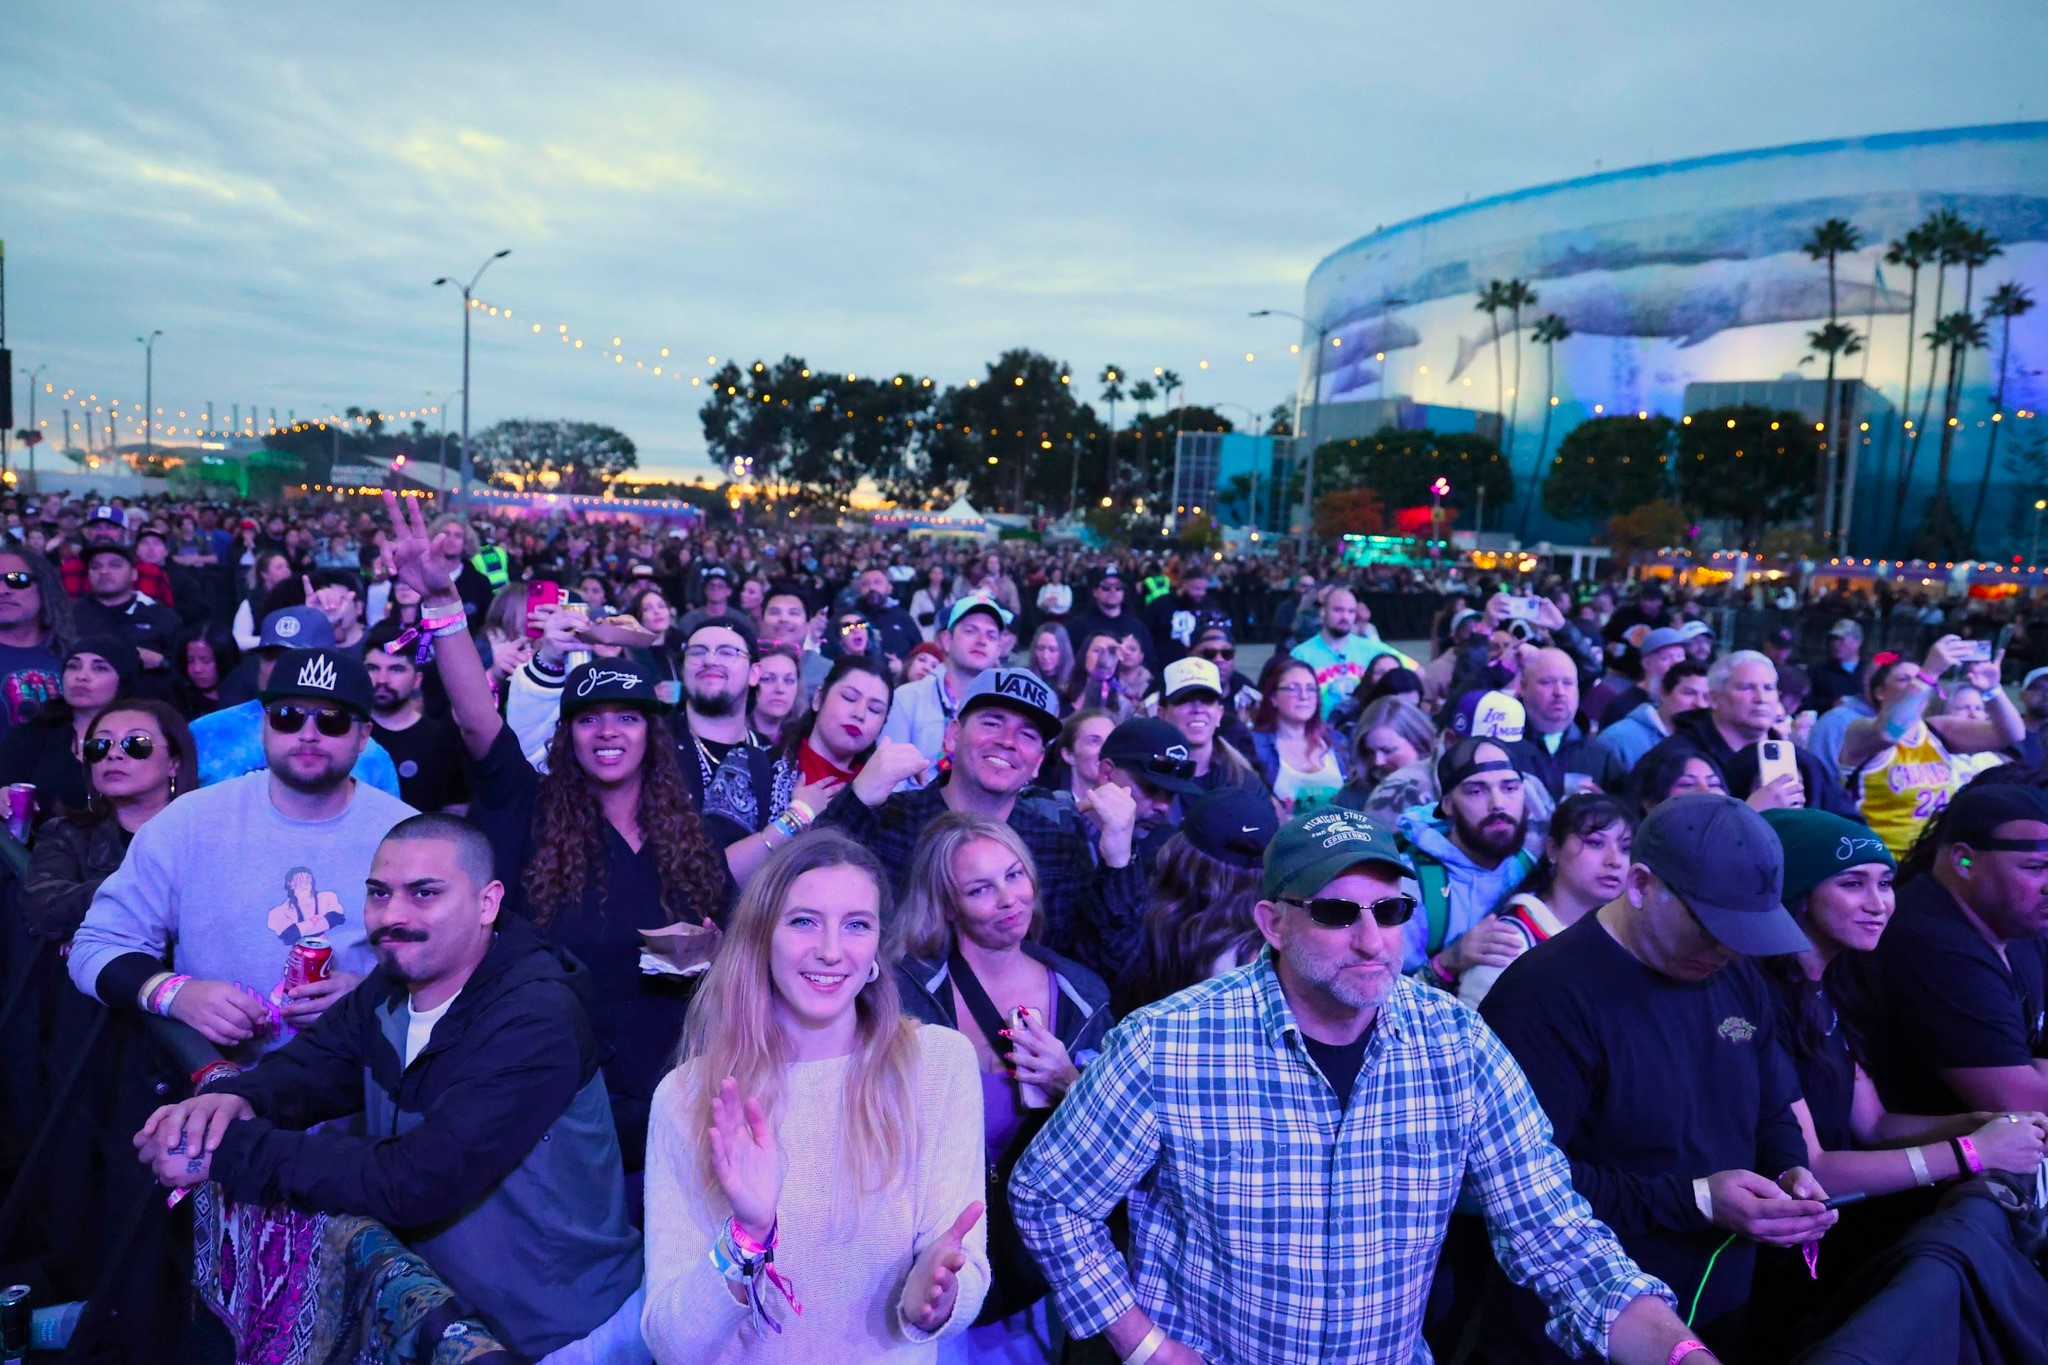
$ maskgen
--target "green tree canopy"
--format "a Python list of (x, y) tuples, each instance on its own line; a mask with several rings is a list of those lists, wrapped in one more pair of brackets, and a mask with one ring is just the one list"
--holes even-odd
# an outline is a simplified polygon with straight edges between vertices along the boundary
[(1038, 507), (1065, 508), (1077, 459), (1082, 500), (1121, 491), (1106, 460), (1091, 457), (1103, 448), (1094, 411), (1079, 400), (1070, 364), (1027, 349), (1014, 349), (992, 362), (981, 379), (944, 389), (932, 409), (933, 425), (925, 449), (927, 485), (962, 492), (983, 509), (1023, 511)]
[(1696, 517), (1734, 519), (1742, 525), (1744, 544), (1756, 545), (1768, 526), (1808, 516), (1814, 497), (1813, 475), (1822, 437), (1799, 413), (1747, 405), (1709, 409), (1693, 414), (1679, 432), (1677, 455), (1671, 466), (1679, 500)]
[(1605, 520), (1664, 496), (1668, 487), (1667, 457), (1672, 453), (1677, 424), (1665, 417), (1610, 416), (1591, 418), (1565, 434), (1542, 484), (1543, 506), (1550, 515), (1566, 520)]
[(596, 493), (620, 474), (637, 466), (637, 451), (631, 439), (615, 428), (595, 423), (554, 420), (513, 419), (500, 422), (472, 436), (473, 466), (479, 478), (508, 477), (525, 484), (546, 483), (550, 473), (559, 481), (550, 486), (564, 493)]
[(1441, 476), (1451, 484), (1444, 504), (1461, 509), (1475, 508), (1482, 498), (1495, 508), (1505, 508), (1513, 493), (1513, 475), (1497, 443), (1481, 434), (1440, 433), (1426, 429), (1405, 431), (1388, 428), (1370, 437), (1327, 442), (1317, 448), (1315, 481), (1317, 498), (1336, 490), (1362, 487), (1372, 490), (1387, 509), (1430, 505), (1433, 500), (1431, 485)]

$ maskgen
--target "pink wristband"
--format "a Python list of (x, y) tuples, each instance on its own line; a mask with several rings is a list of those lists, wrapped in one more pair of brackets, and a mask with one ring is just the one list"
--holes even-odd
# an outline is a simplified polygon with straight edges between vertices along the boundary
[(1689, 1338), (1681, 1341), (1675, 1345), (1667, 1361), (1667, 1365), (1678, 1365), (1687, 1356), (1695, 1352), (1709, 1350), (1704, 1342)]
[(1954, 1141), (1968, 1171), (1973, 1174), (1984, 1171), (1984, 1164), (1971, 1139), (1965, 1136), (1959, 1136)]

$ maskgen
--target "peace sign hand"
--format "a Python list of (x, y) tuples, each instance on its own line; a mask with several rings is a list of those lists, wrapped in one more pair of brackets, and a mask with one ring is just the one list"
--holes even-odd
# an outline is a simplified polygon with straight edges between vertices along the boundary
[(951, 1319), (958, 1293), (958, 1272), (966, 1265), (964, 1239), (984, 1212), (984, 1204), (978, 1200), (967, 1206), (952, 1226), (924, 1249), (914, 1265), (899, 1301), (899, 1312), (904, 1321), (921, 1332), (935, 1333)]
[(427, 599), (451, 594), (459, 567), (436, 547), (416, 498), (399, 499), (394, 492), (387, 490), (382, 495), (392, 527), (388, 553), (395, 578)]

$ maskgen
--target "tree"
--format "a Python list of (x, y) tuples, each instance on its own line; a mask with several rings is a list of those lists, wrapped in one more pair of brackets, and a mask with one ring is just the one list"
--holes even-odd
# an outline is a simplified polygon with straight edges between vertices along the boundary
[(561, 420), (511, 419), (496, 424), (473, 436), (472, 463), (479, 477), (515, 480), (521, 488), (534, 484), (567, 494), (600, 493), (608, 482), (638, 465), (635, 444), (622, 432), (602, 424)]
[(1962, 375), (1968, 350), (1988, 346), (1988, 335), (1984, 324), (1966, 312), (1958, 312), (1939, 319), (1928, 335), (1932, 349), (1948, 348), (1949, 354), (1949, 371), (1945, 384), (1945, 399), (1934, 503), (1946, 504), (1955, 433), (1958, 424), (1957, 411)]
[(1132, 426), (1137, 429), (1137, 454), (1134, 469), (1136, 486), (1150, 490), (1155, 484), (1147, 455), (1147, 446), (1143, 427), (1146, 420), (1145, 407), (1160, 395), (1150, 379), (1142, 379), (1129, 390), (1129, 396), (1137, 407)]
[[(1092, 410), (1079, 402), (1073, 389), (1070, 365), (1022, 347), (1008, 351), (988, 365), (982, 378), (943, 390), (932, 409), (932, 428), (924, 446), (927, 477), (934, 483), (958, 489), (986, 509), (1020, 511), (1060, 504), (1072, 485), (1071, 453), (1077, 442), (1084, 448), (1095, 445), (1100, 427)], [(1111, 491), (1115, 470), (1089, 468), (1080, 501)]]
[(1837, 257), (1855, 252), (1861, 245), (1861, 233), (1845, 219), (1831, 218), (1817, 226), (1802, 247), (1810, 259), (1826, 261), (1828, 285), (1828, 315), (1826, 327), (1813, 336), (1829, 338), (1834, 344), (1825, 350), (1827, 365), (1823, 410), (1828, 439), (1822, 443), (1817, 458), (1816, 483), (1820, 493), (1816, 506), (1821, 534), (1825, 537), (1833, 532), (1835, 476), (1840, 457), (1835, 437), (1838, 426), (1834, 400), (1837, 356), (1853, 337), (1840, 335), (1848, 330), (1839, 326), (1837, 300)]
[(2034, 309), (2035, 301), (2024, 285), (2009, 281), (1999, 286), (1986, 301), (1982, 317), (1987, 324), (1996, 318), (2001, 324), (2000, 353), (1992, 402), (1993, 411), (1987, 443), (1985, 462), (1969, 526), (1971, 537), (1974, 543), (1983, 511), (1991, 472), (1995, 462), (2000, 431), (2004, 425), (2003, 412), (2010, 357), (2012, 320)]
[(1832, 321), (1808, 335), (1809, 350), (1826, 357), (1827, 378), (1824, 390), (1822, 437), (1814, 446), (1814, 472), (1807, 477), (1817, 481), (1820, 496), (1815, 500), (1816, 528), (1824, 541), (1832, 535), (1838, 522), (1835, 512), (1835, 502), (1843, 471), (1842, 446), (1837, 440), (1847, 430), (1848, 420), (1836, 400), (1835, 374), (1839, 358), (1861, 353), (1862, 343), (1857, 333), (1845, 324)]
[(1938, 251), (1933, 234), (1924, 222), (1890, 243), (1884, 259), (1887, 264), (1906, 267), (1909, 272), (1909, 309), (1906, 317), (1905, 372), (1899, 413), (1901, 423), (1896, 461), (1898, 474), (1891, 525), (1886, 542), (1887, 546), (1896, 543), (1912, 470), (1912, 459), (1907, 451), (1913, 427), (1909, 418), (1919, 278), (1921, 269), (1936, 258)]
[(1178, 544), (1189, 550), (1212, 553), (1223, 548), (1225, 539), (1219, 522), (1207, 509), (1200, 513), (1189, 515), (1179, 521), (1175, 539)]
[(1503, 295), (1507, 307), (1511, 310), (1514, 339), (1515, 362), (1514, 367), (1515, 379), (1506, 420), (1502, 433), (1503, 452), (1512, 464), (1515, 429), (1518, 418), (1519, 398), (1522, 388), (1521, 347), (1522, 316), (1524, 308), (1533, 307), (1538, 301), (1538, 294), (1526, 281), (1516, 278), (1506, 282)]
[(1758, 546), (1768, 526), (1805, 515), (1815, 495), (1811, 479), (1815, 456), (1825, 442), (1800, 413), (1747, 405), (1710, 409), (1693, 414), (1678, 434), (1678, 449), (1671, 467), (1679, 500), (1694, 517), (1739, 520), (1744, 546)]
[(1615, 556), (1626, 564), (1639, 556), (1667, 546), (1688, 544), (1691, 538), (1691, 525), (1683, 509), (1668, 500), (1657, 499), (1623, 511), (1609, 518), (1607, 525), (1607, 541)]
[(1318, 498), (1314, 506), (1312, 533), (1319, 539), (1335, 539), (1348, 534), (1360, 535), (1381, 534), (1387, 525), (1384, 508), (1377, 494), (1370, 488), (1334, 489)]
[(1107, 365), (1101, 373), (1098, 380), (1104, 385), (1100, 397), (1107, 404), (1109, 416), (1108, 438), (1106, 447), (1109, 466), (1113, 468), (1117, 459), (1116, 448), (1116, 429), (1115, 406), (1126, 396), (1121, 381), (1128, 375), (1127, 367), (1116, 365)]
[[(1932, 317), (1938, 322), (1942, 317), (1947, 268), (1960, 260), (1961, 235), (1967, 231), (1967, 225), (1953, 211), (1943, 210), (1930, 215), (1921, 226), (1937, 269)], [(1922, 335), (1930, 352), (1929, 370), (1920, 413), (1913, 427), (1913, 442), (1908, 464), (1908, 474), (1915, 463), (1931, 410), (1932, 397), (1940, 364), (1939, 350), (1931, 331)], [(1902, 482), (1900, 497), (1905, 496), (1905, 486)]]
[(1317, 501), (1330, 492), (1361, 486), (1375, 491), (1385, 506), (1402, 510), (1432, 503), (1431, 484), (1441, 476), (1452, 485), (1446, 503), (1455, 508), (1474, 507), (1485, 502), (1501, 508), (1513, 495), (1515, 480), (1499, 445), (1485, 435), (1387, 429), (1371, 437), (1327, 442), (1317, 448), (1315, 490)]
[(1496, 372), (1496, 421), (1504, 427), (1503, 409), (1502, 405), (1504, 384), (1502, 356), (1500, 344), (1499, 311), (1510, 306), (1511, 294), (1508, 283), (1494, 278), (1479, 293), (1475, 310), (1488, 314), (1493, 343)]
[(1284, 401), (1275, 404), (1268, 414), (1265, 426), (1267, 435), (1274, 437), (1293, 436), (1294, 407), (1292, 403)]
[(1668, 495), (1670, 458), (1678, 425), (1666, 417), (1603, 416), (1584, 421), (1565, 435), (1544, 481), (1542, 495), (1546, 512), (1565, 521), (1603, 520)]
[(1555, 347), (1572, 335), (1569, 325), (1558, 314), (1548, 314), (1537, 321), (1532, 334), (1533, 340), (1544, 346), (1546, 367), (1545, 402), (1539, 448), (1530, 472), (1528, 490), (1523, 500), (1517, 528), (1518, 539), (1526, 534), (1528, 514), (1536, 500), (1539, 480), (1545, 469), (1552, 417), (1558, 401), (1555, 391)]

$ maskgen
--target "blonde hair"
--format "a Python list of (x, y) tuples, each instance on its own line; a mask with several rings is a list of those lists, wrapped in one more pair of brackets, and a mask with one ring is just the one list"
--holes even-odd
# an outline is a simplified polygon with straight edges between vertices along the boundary
[(1035, 899), (1029, 937), (1035, 940), (1043, 929), (1044, 912), (1039, 893), (1039, 875), (1030, 852), (1012, 826), (981, 815), (949, 810), (929, 821), (915, 846), (904, 880), (904, 891), (890, 929), (891, 958), (915, 957), (929, 959), (947, 956), (952, 943), (951, 908), (959, 903), (962, 884), (954, 870), (954, 858), (962, 848), (982, 838), (1000, 845), (1021, 863), (1032, 884)]
[[(743, 890), (722, 943), (689, 1010), (676, 1065), (689, 1079), (686, 1127), (697, 1148), (698, 1175), (706, 1189), (718, 1189), (710, 1153), (711, 1103), (725, 1076), (737, 1079), (740, 1095), (756, 1100), (774, 1124), (785, 1097), (785, 1074), (791, 1062), (789, 1041), (773, 1014), (774, 987), (770, 971), (771, 944), (793, 882), (810, 871), (842, 866), (871, 879), (887, 925), (888, 882), (873, 852), (835, 829), (812, 829), (773, 852)], [(918, 1063), (915, 1023), (902, 1016), (895, 978), (886, 953), (877, 953), (878, 979), (862, 985), (855, 999), (857, 1042), (845, 1079), (840, 1133), (816, 1135), (817, 1140), (840, 1140), (842, 1165), (854, 1191), (877, 1193), (915, 1165), (914, 1076)]]

